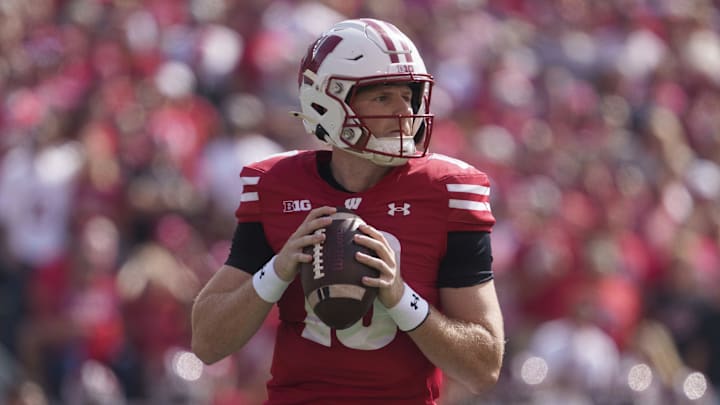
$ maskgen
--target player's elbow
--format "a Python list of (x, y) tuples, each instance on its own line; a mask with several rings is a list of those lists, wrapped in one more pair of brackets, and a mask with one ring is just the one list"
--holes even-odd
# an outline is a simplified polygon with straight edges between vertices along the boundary
[[(224, 356), (217, 351), (218, 345), (216, 341), (208, 329), (203, 327), (195, 322), (193, 322), (191, 340), (191, 351), (204, 363), (209, 365), (221, 360)], [(196, 317), (192, 319), (195, 321)]]
[(207, 338), (203, 336), (202, 330), (196, 325), (195, 316), (193, 316), (191, 340), (191, 349), (192, 353), (204, 363), (209, 365), (219, 360), (213, 355), (213, 351), (209, 349), (212, 347)]
[(214, 329), (211, 324), (207, 320), (208, 318), (203, 311), (202, 301), (199, 296), (196, 300), (192, 309), (191, 320), (191, 352), (204, 363), (208, 365), (212, 364), (220, 360), (224, 357), (217, 351), (218, 345), (217, 338), (213, 334)]
[(500, 372), (499, 367), (497, 369), (489, 370), (483, 370), (483, 372), (476, 374), (474, 378), (469, 381), (465, 384), (468, 389), (471, 393), (475, 395), (479, 395), (487, 392), (491, 390), (497, 383), (499, 379)]
[(212, 345), (206, 343), (201, 339), (194, 335), (193, 335), (191, 343), (191, 350), (201, 361), (207, 365), (212, 364), (222, 359), (223, 357), (211, 349)]
[(486, 392), (492, 389), (497, 383), (499, 379), (503, 361), (504, 349), (504, 344), (498, 341), (495, 349), (490, 353), (486, 353), (482, 360), (476, 362), (477, 366), (471, 378), (467, 379), (465, 385), (473, 394), (478, 395)]

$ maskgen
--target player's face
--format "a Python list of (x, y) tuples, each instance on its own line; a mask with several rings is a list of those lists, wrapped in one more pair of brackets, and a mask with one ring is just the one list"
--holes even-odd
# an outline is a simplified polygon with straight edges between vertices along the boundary
[[(386, 137), (412, 136), (411, 132), (412, 122), (411, 118), (398, 118), (398, 116), (406, 116), (414, 113), (411, 106), (412, 92), (410, 86), (403, 84), (369, 86), (359, 89), (352, 101), (351, 106), (357, 115), (364, 117), (363, 121), (373, 135), (379, 138)], [(368, 116), (386, 116), (382, 118), (368, 118)], [(393, 118), (386, 117), (393, 116)]]

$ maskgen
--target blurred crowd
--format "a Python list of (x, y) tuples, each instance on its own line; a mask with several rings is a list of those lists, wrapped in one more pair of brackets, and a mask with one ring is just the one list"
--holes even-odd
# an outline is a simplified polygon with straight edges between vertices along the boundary
[(431, 105), (437, 117), (431, 150), (466, 160), (489, 174), (493, 188), (492, 207), (498, 222), (493, 232), (494, 275), (506, 319), (507, 353), (501, 380), (494, 391), (475, 398), (449, 380), (442, 404), (719, 404), (720, 381), (720, 5), (710, 0), (319, 0), (313, 1), (203, 0), (1, 0), (0, 11), (0, 404), (257, 404), (264, 398), (275, 323), (271, 320), (238, 355), (206, 367), (189, 352), (189, 309), (194, 295), (226, 258), (240, 192), (238, 173), (243, 165), (279, 151), (320, 147), (287, 112), (297, 109), (297, 68), (310, 41), (341, 19), (364, 16), (392, 21), (414, 39), (436, 81)]

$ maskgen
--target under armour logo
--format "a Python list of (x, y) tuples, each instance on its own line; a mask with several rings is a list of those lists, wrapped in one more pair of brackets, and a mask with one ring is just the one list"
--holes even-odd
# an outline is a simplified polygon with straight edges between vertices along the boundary
[(389, 209), (388, 211), (388, 215), (393, 216), (397, 213), (402, 213), (404, 217), (410, 214), (410, 204), (408, 203), (403, 203), (403, 207), (398, 207), (395, 203), (391, 203), (387, 205)]
[(412, 296), (412, 300), (410, 304), (410, 305), (414, 310), (418, 310), (418, 308), (419, 296), (413, 293)]

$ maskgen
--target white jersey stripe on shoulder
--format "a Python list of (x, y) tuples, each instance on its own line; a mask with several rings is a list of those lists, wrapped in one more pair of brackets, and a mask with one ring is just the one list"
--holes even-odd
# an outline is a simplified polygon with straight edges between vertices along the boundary
[(260, 160), (267, 160), (279, 157), (288, 157), (293, 156), (299, 154), (299, 150), (289, 150), (291, 151), (286, 151), (272, 154), (265, 157)]
[(256, 192), (248, 192), (246, 193), (242, 193), (241, 196), (241, 202), (247, 202), (258, 201), (259, 199), (259, 194)]
[(490, 195), (490, 188), (486, 186), (477, 185), (469, 184), (447, 184), (446, 187), (449, 192), (459, 192), (475, 194), (486, 196)]
[(480, 202), (465, 200), (453, 199), (449, 199), (449, 208), (464, 209), (468, 210), (481, 211), (491, 211), (490, 204), (487, 202)]
[(449, 163), (454, 164), (462, 169), (468, 169), (473, 167), (469, 164), (461, 160), (454, 158), (449, 157), (445, 155), (437, 153), (432, 153), (434, 154), (429, 155), (428, 159), (434, 159), (444, 161)]
[(247, 177), (241, 176), (240, 178), (243, 185), (257, 185), (259, 181), (259, 176)]

